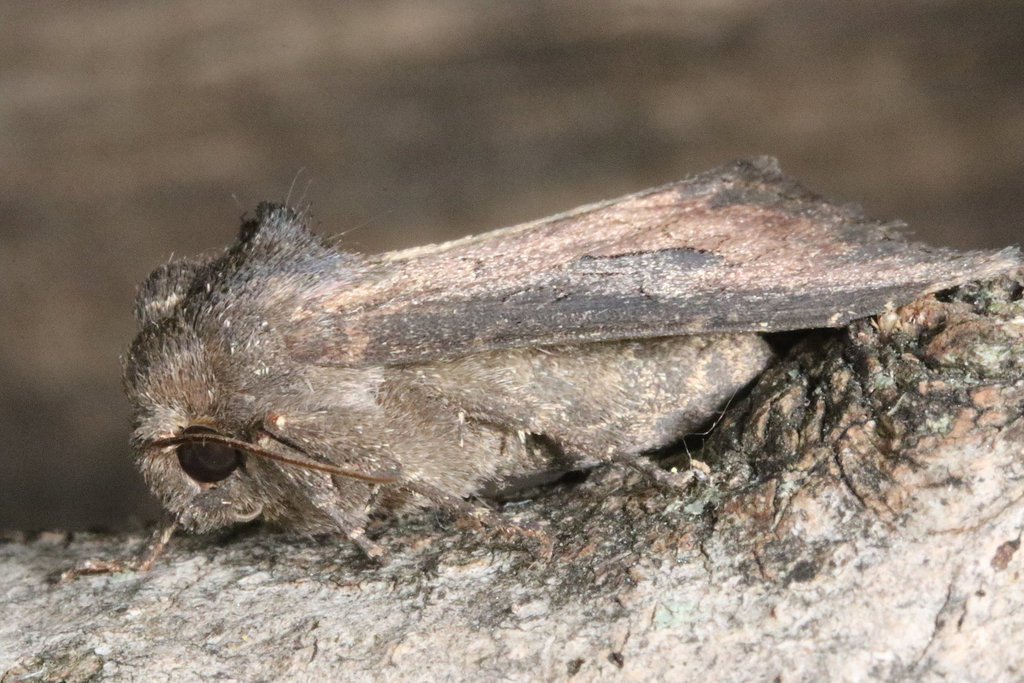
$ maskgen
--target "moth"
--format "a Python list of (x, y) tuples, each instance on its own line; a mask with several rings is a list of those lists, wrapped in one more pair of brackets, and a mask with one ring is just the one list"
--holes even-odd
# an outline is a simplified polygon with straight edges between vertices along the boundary
[(303, 213), (266, 203), (243, 223), (236, 243), (220, 255), (179, 259), (157, 268), (141, 287), (134, 310), (141, 329), (123, 360), (124, 384), (134, 412), (133, 446), (143, 477), (178, 524), (197, 533), (258, 518), (304, 533), (344, 535), (374, 558), (383, 551), (365, 532), (369, 516), (410, 504), (436, 506), (505, 529), (502, 517), (466, 501), (483, 488), (529, 475), (599, 463), (629, 464), (659, 478), (672, 478), (644, 456), (706, 425), (732, 396), (754, 380), (774, 358), (766, 333), (844, 325), (934, 292), (1018, 266), (1016, 251), (961, 252), (906, 243), (887, 225), (867, 219), (855, 208), (830, 204), (781, 173), (774, 159), (760, 158), (735, 163), (685, 180), (521, 225), (440, 244), (371, 256), (342, 251), (306, 229)]

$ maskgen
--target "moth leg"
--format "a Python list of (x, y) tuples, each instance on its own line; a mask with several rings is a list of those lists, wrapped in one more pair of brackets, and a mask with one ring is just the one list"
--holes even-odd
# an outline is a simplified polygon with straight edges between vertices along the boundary
[(519, 537), (526, 536), (538, 543), (545, 558), (550, 558), (553, 551), (553, 544), (549, 537), (540, 529), (513, 523), (502, 515), (482, 506), (473, 505), (460, 497), (428, 484), (412, 482), (405, 482), (401, 486), (410, 492), (421, 495), (436, 505), (452, 513), (477, 525), (498, 531), (508, 536)]
[[(316, 492), (311, 497), (311, 501), (314, 506), (329, 516), (343, 534), (360, 548), (369, 558), (383, 563), (387, 553), (385, 548), (367, 537), (365, 526), (368, 515), (372, 492), (368, 491), (366, 497), (366, 504), (358, 508), (360, 513), (353, 513), (350, 507), (340, 505), (335, 490), (329, 489)], [(351, 482), (347, 482), (346, 490), (350, 490), (353, 486)]]
[(150, 537), (143, 549), (138, 555), (126, 560), (104, 560), (93, 558), (85, 559), (74, 568), (62, 572), (59, 579), (61, 583), (72, 581), (84, 575), (118, 573), (126, 571), (133, 571), (146, 572), (163, 553), (178, 525), (176, 520), (166, 518), (157, 528)]
[(666, 470), (656, 463), (645, 457), (633, 455), (614, 455), (608, 460), (615, 465), (628, 467), (642, 474), (659, 486), (684, 493), (697, 478), (693, 467), (682, 471), (672, 470)]
[(365, 537), (365, 526), (359, 525), (349, 530), (344, 530), (348, 539), (355, 543), (363, 552), (367, 557), (382, 564), (386, 562), (387, 551), (384, 547)]
[(138, 571), (148, 571), (159, 557), (163, 554), (173, 534), (178, 527), (178, 522), (172, 519), (159, 526), (150, 539), (143, 551), (136, 559), (136, 564), (134, 568)]

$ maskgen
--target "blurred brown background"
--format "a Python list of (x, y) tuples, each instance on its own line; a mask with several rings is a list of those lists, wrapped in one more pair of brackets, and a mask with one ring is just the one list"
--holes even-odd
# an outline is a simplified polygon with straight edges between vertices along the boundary
[(784, 168), (824, 194), (862, 203), (876, 217), (905, 219), (920, 239), (959, 246), (996, 246), (1021, 241), (1024, 131), (1024, 4), (1002, 0), (987, 2), (618, 2), (267, 2), (253, 3), (2, 3), (0, 14), (0, 529), (118, 527), (156, 514), (125, 447), (130, 418), (119, 388), (118, 355), (134, 334), (130, 308), (136, 282), (169, 256), (225, 246), (233, 239), (239, 216), (263, 199), (306, 198), (324, 234), (348, 231), (347, 246), (372, 251), (443, 239), (511, 224), (687, 176), (735, 157), (767, 153), (780, 157)]

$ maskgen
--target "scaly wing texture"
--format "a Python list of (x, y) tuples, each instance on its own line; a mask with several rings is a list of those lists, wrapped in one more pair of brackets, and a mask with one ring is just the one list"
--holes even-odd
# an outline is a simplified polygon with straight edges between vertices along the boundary
[(337, 365), (398, 364), (458, 357), (482, 350), (714, 332), (762, 332), (838, 326), (935, 291), (1020, 266), (1016, 250), (965, 252), (908, 243), (887, 226), (863, 217), (857, 209), (830, 204), (782, 174), (773, 158), (738, 162), (686, 180), (532, 222), (460, 240), (380, 255), (363, 281), (346, 286), (325, 280), (315, 309), (304, 313), (317, 319), (320, 333), (296, 340), (295, 351), (303, 360)]

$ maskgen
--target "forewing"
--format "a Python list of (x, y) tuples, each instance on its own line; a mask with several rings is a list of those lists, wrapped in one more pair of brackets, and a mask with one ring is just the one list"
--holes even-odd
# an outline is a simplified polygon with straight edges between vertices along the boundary
[(295, 354), (308, 362), (345, 365), (398, 364), (458, 357), (483, 350), (715, 332), (774, 331), (838, 326), (935, 291), (1020, 266), (1017, 251), (962, 252), (907, 243), (889, 227), (864, 218), (857, 209), (830, 204), (780, 173), (775, 160), (764, 158), (735, 164), (687, 180), (486, 234), (382, 255), (363, 282), (342, 289), (327, 280), (315, 306), (303, 312), (317, 327), (290, 341)]

